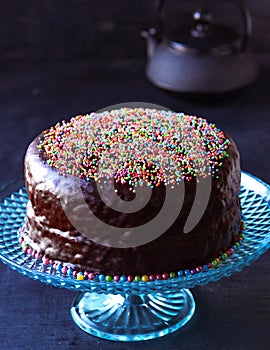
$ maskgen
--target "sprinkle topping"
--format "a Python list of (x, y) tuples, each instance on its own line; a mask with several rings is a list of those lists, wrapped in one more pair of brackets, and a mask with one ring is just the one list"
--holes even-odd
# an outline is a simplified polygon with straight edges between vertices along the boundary
[(129, 184), (130, 188), (134, 190), (135, 186), (146, 182), (150, 187), (157, 187), (162, 183), (169, 184), (173, 186), (184, 179), (188, 181), (195, 177), (206, 177), (211, 175), (217, 177), (218, 168), (222, 165), (221, 160), (229, 156), (226, 151), (231, 142), (225, 137), (224, 133), (214, 125), (202, 118), (169, 111), (144, 108), (121, 108), (121, 109), (90, 114), (74, 117), (68, 122), (63, 121), (45, 131), (40, 139), (39, 148), (43, 158), (51, 167), (56, 169), (62, 175), (72, 175), (89, 180), (93, 179), (99, 182), (104, 181), (114, 181)]

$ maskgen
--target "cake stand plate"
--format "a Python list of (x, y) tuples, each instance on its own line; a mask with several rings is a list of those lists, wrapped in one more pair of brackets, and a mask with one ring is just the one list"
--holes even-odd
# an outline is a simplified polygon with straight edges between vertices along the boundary
[(22, 225), (24, 221), (27, 197), (23, 182), (12, 182), (0, 188), (0, 259), (13, 269), (31, 278), (59, 287), (80, 291), (74, 300), (71, 309), (72, 318), (79, 327), (88, 333), (105, 339), (123, 341), (134, 341), (150, 339), (160, 337), (175, 331), (184, 325), (191, 319), (195, 309), (195, 302), (189, 289), (199, 285), (203, 285), (231, 275), (235, 272), (240, 271), (257, 259), (270, 247), (270, 186), (259, 179), (242, 171), (240, 196), (243, 219), (246, 225), (244, 244), (232, 255), (225, 260), (222, 260), (218, 266), (196, 274), (187, 274), (186, 276), (145, 282), (122, 282), (91, 280), (79, 280), (72, 276), (63, 275), (51, 265), (43, 265), (42, 260), (34, 258), (24, 253), (18, 241), (18, 230)]

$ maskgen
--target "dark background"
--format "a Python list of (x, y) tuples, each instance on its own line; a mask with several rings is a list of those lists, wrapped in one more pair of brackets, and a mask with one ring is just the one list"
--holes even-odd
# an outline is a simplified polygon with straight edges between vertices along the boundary
[[(253, 32), (250, 45), (260, 65), (260, 72), (256, 81), (246, 89), (225, 99), (200, 102), (185, 99), (180, 95), (167, 93), (151, 85), (144, 76), (145, 59), (145, 43), (139, 34), (141, 29), (146, 29), (155, 24), (153, 1), (131, 0), (92, 1), (88, 0), (0, 0), (0, 186), (11, 180), (23, 177), (23, 158), (28, 144), (39, 132), (61, 120), (79, 114), (97, 110), (116, 103), (132, 101), (152, 102), (178, 111), (205, 116), (234, 138), (240, 151), (242, 168), (269, 183), (270, 179), (269, 153), (270, 111), (270, 4), (268, 0), (247, 1), (253, 18)], [(185, 349), (268, 349), (270, 318), (270, 276), (269, 272), (270, 254), (266, 253), (258, 262), (229, 278), (193, 290), (197, 304), (197, 311), (191, 322), (178, 332), (160, 339), (136, 344), (113, 343), (87, 335), (75, 326), (69, 314), (69, 306), (75, 294), (69, 291), (58, 289), (24, 277), (0, 263), (0, 348), (13, 350), (120, 349), (174, 350)], [(208, 4), (217, 19), (241, 31), (240, 17), (234, 2), (206, 1), (172, 1), (165, 3), (169, 27), (189, 20), (191, 11), (199, 5)]]

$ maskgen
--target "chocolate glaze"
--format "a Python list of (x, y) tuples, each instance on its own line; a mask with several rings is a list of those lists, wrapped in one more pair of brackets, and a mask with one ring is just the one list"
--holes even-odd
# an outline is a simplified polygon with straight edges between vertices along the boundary
[[(147, 222), (158, 214), (163, 203), (166, 190), (165, 185), (153, 189), (149, 203), (141, 210), (136, 213), (124, 213), (116, 212), (105, 204), (99, 196), (95, 183), (74, 177), (60, 175), (43, 160), (37, 147), (38, 143), (38, 137), (29, 146), (25, 158), (25, 174), (26, 186), (29, 198), (27, 209), (24, 235), (30, 242), (32, 248), (51, 259), (71, 263), (75, 268), (99, 273), (112, 274), (133, 274), (160, 273), (164, 271), (176, 271), (180, 269), (191, 268), (209, 262), (227, 248), (232, 245), (240, 229), (241, 213), (238, 195), (240, 187), (240, 167), (239, 154), (233, 140), (228, 150), (229, 157), (222, 160), (222, 166), (218, 169), (219, 180), (213, 177), (210, 198), (203, 216), (195, 228), (187, 234), (183, 233), (184, 226), (194, 201), (196, 190), (196, 181), (185, 182), (185, 196), (182, 208), (176, 220), (165, 233), (153, 241), (143, 245), (129, 248), (116, 248), (98, 244), (76, 230), (67, 218), (63, 206), (68, 205), (71, 201), (74, 207), (73, 214), (76, 220), (76, 203), (79, 203), (77, 196), (76, 187), (80, 186), (88, 207), (103, 221), (113, 226), (129, 228)], [(86, 223), (98, 236), (100, 227), (92, 226), (92, 222), (86, 219)], [(124, 187), (120, 190), (121, 196), (128, 197), (128, 190)], [(59, 201), (64, 195), (65, 201)]]

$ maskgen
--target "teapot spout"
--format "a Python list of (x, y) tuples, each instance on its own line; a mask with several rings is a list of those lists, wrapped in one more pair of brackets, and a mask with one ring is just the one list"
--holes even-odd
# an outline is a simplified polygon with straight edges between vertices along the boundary
[(152, 57), (156, 49), (158, 42), (157, 43), (156, 33), (156, 29), (154, 28), (152, 28), (147, 31), (143, 31), (140, 33), (142, 37), (146, 39), (147, 51), (147, 57), (150, 58)]

